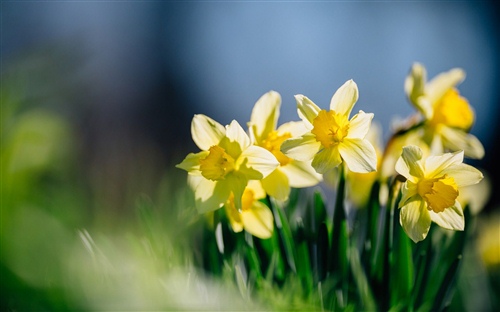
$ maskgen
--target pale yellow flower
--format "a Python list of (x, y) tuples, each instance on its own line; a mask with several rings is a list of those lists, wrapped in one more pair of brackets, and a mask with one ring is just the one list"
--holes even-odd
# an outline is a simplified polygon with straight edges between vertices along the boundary
[(303, 95), (296, 95), (299, 116), (309, 131), (299, 137), (286, 140), (281, 147), (281, 151), (287, 156), (300, 161), (312, 161), (312, 165), (318, 173), (322, 174), (336, 167), (344, 161), (352, 172), (366, 173), (375, 171), (377, 166), (377, 156), (374, 148), (365, 137), (370, 127), (373, 114), (361, 111), (349, 120), (349, 116), (354, 105), (358, 99), (358, 88), (354, 81), (349, 80), (336, 91), (331, 100), (329, 112), (321, 109), (309, 99)]
[(194, 116), (191, 126), (192, 137), (195, 143), (202, 151), (198, 153), (191, 153), (176, 167), (188, 171), (188, 181), (195, 194), (196, 206), (200, 213), (214, 210), (220, 208), (233, 193), (236, 208), (241, 209), (241, 197), (249, 180), (259, 180), (264, 178), (272, 172), (279, 164), (274, 155), (265, 149), (251, 144), (250, 139), (238, 122), (234, 120), (225, 127), (207, 116), (199, 114)]
[(482, 173), (473, 167), (463, 163), (463, 151), (452, 153), (448, 153), (438, 156), (428, 156), (424, 160), (422, 150), (416, 146), (405, 146), (396, 164), (396, 171), (407, 179), (402, 188), (402, 197), (399, 204), (400, 212), (400, 223), (410, 238), (415, 242), (425, 239), (429, 230), (432, 221), (445, 229), (464, 230), (464, 219), (462, 207), (457, 198), (459, 194), (459, 188), (478, 183), (483, 177)]
[(252, 111), (250, 122), (248, 124), (251, 140), (253, 144), (263, 147), (272, 153), (281, 164), (269, 175), (261, 180), (262, 186), (269, 195), (281, 201), (288, 199), (291, 187), (298, 188), (308, 187), (316, 185), (322, 180), (322, 176), (315, 172), (311, 165), (311, 161), (300, 161), (292, 159), (284, 155), (280, 150), (281, 144), (287, 139), (301, 135), (307, 131), (302, 121), (285, 123), (278, 127), (277, 124), (280, 112), (281, 100), (281, 96), (276, 91), (270, 91), (263, 95), (256, 103)]
[(273, 215), (268, 206), (258, 200), (266, 197), (266, 192), (262, 187), (258, 181), (249, 181), (249, 182), (242, 195), (242, 208), (237, 210), (232, 192), (225, 205), (225, 210), (232, 228), (234, 232), (241, 232), (243, 229), (253, 235), (263, 239), (271, 238), (273, 231)]
[(462, 69), (456, 68), (438, 75), (428, 82), (426, 76), (427, 75), (425, 67), (416, 62), (412, 67), (411, 73), (407, 77), (405, 83), (405, 91), (411, 103), (420, 111), (424, 118), (424, 137), (434, 153), (441, 153), (446, 149), (454, 151), (463, 150), (466, 157), (481, 159), (484, 155), (484, 148), (478, 139), (473, 135), (468, 133), (474, 122), (475, 118), (475, 114), (472, 108), (464, 97), (460, 96), (456, 86), (464, 80), (465, 74)]

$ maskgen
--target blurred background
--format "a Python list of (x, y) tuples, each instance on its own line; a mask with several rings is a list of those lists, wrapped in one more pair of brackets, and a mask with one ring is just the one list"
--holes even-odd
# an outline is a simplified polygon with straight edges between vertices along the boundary
[[(475, 109), (477, 119), (472, 131), (483, 143), (487, 153), (483, 160), (468, 162), (483, 169), (491, 180), (491, 195), (482, 212), (486, 220), (497, 218), (500, 203), (498, 158), (500, 58), (499, 7), (494, 1), (429, 2), (425, 1), (377, 2), (167, 2), (58, 1), (38, 2), (10, 1), (1, 3), (2, 241), (2, 292), (11, 299), (3, 302), (5, 307), (19, 307), (15, 298), (36, 294), (36, 290), (53, 289), (33, 304), (50, 305), (52, 297), (65, 297), (62, 285), (46, 278), (63, 274), (50, 264), (60, 250), (54, 247), (47, 256), (46, 242), (57, 242), (64, 247), (75, 234), (74, 229), (94, 228), (107, 233), (123, 229), (123, 222), (133, 223), (138, 195), (152, 200), (164, 218), (174, 218), (169, 212), (172, 197), (183, 189), (185, 173), (173, 168), (189, 152), (197, 151), (190, 134), (190, 122), (195, 113), (205, 114), (226, 125), (233, 119), (246, 124), (255, 101), (268, 90), (275, 90), (283, 96), (280, 123), (298, 119), (293, 95), (304, 94), (321, 107), (327, 107), (334, 91), (350, 78), (358, 84), (361, 95), (356, 108), (373, 113), (383, 129), (384, 140), (388, 137), (392, 121), (415, 112), (404, 95), (404, 80), (413, 62), (425, 64), (429, 78), (454, 67), (462, 67), (468, 75), (459, 88)], [(488, 236), (500, 240), (499, 222)], [(38, 261), (50, 268), (39, 278)], [(78, 232), (77, 239), (90, 242), (85, 232)], [(49, 232), (39, 224), (52, 225)], [(493, 258), (500, 256), (495, 248)]]

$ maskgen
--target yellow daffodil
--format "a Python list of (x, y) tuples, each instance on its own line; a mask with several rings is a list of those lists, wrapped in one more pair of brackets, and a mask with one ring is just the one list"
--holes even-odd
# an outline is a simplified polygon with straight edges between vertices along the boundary
[(312, 167), (310, 161), (298, 161), (285, 156), (280, 150), (281, 144), (287, 139), (301, 135), (307, 131), (302, 121), (298, 122), (289, 122), (277, 127), (281, 103), (281, 96), (276, 91), (270, 91), (262, 96), (256, 103), (252, 111), (250, 122), (248, 124), (251, 140), (253, 144), (263, 147), (272, 153), (281, 164), (269, 175), (261, 180), (262, 185), (266, 192), (277, 199), (283, 201), (287, 199), (290, 193), (290, 187), (298, 188), (314, 186), (320, 182), (322, 178)]
[(265, 239), (270, 238), (273, 232), (273, 215), (270, 209), (263, 203), (258, 200), (266, 197), (266, 192), (262, 187), (258, 181), (249, 181), (249, 182), (242, 195), (242, 206), (240, 210), (236, 208), (233, 194), (230, 195), (225, 205), (225, 210), (230, 222), (230, 224), (234, 232), (241, 232), (243, 229), (253, 235), (260, 238)]
[(241, 209), (241, 198), (244, 190), (249, 180), (259, 180), (264, 178), (272, 172), (279, 164), (274, 155), (264, 148), (252, 145), (248, 136), (235, 119), (225, 127), (207, 116), (199, 114), (194, 116), (191, 126), (191, 131), (194, 142), (203, 151), (196, 153), (190, 153), (177, 167), (188, 172), (188, 181), (195, 194), (196, 206), (200, 213), (214, 210), (220, 208), (232, 194), (236, 208)]
[(407, 179), (402, 188), (402, 197), (399, 204), (400, 212), (400, 223), (410, 238), (415, 242), (425, 239), (429, 230), (432, 221), (445, 229), (464, 230), (464, 219), (462, 207), (457, 199), (459, 192), (459, 188), (478, 183), (483, 177), (482, 173), (473, 167), (463, 163), (464, 152), (446, 153), (439, 156), (429, 156), (424, 159), (422, 151), (419, 147), (411, 145), (403, 148), (402, 154), (396, 164), (396, 171)]
[(465, 98), (461, 96), (456, 88), (457, 85), (464, 80), (465, 74), (462, 69), (456, 68), (438, 75), (427, 83), (426, 78), (426, 68), (419, 63), (415, 63), (405, 82), (405, 91), (411, 103), (420, 111), (424, 118), (424, 137), (434, 153), (442, 153), (445, 148), (454, 151), (463, 150), (466, 157), (481, 159), (484, 155), (484, 148), (478, 139), (473, 135), (468, 133), (474, 122), (475, 118), (475, 113)]
[(354, 172), (365, 173), (375, 171), (377, 166), (377, 156), (374, 148), (365, 137), (370, 127), (373, 114), (361, 111), (349, 120), (349, 116), (354, 105), (358, 99), (358, 88), (354, 81), (349, 80), (336, 91), (331, 100), (329, 111), (321, 109), (309, 99), (303, 95), (296, 95), (299, 116), (309, 131), (297, 138), (286, 139), (281, 146), (281, 151), (288, 157), (301, 161), (312, 161), (312, 165), (317, 172), (322, 174), (336, 167), (344, 161), (347, 165), (348, 169)]

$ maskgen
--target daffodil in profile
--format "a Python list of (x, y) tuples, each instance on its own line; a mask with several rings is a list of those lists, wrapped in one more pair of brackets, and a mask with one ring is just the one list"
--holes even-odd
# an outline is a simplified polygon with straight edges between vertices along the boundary
[(262, 239), (270, 238), (273, 232), (273, 215), (268, 206), (258, 200), (266, 197), (266, 192), (262, 187), (258, 181), (252, 180), (248, 184), (243, 193), (242, 198), (242, 205), (240, 210), (236, 208), (233, 194), (228, 199), (224, 207), (231, 226), (234, 232), (241, 232), (243, 229), (253, 235)]
[(212, 211), (223, 206), (232, 195), (236, 208), (241, 209), (241, 198), (249, 180), (259, 180), (264, 178), (272, 172), (279, 164), (274, 155), (262, 147), (251, 145), (250, 138), (235, 119), (225, 127), (214, 120), (204, 115), (199, 114), (194, 116), (191, 125), (191, 131), (194, 142), (202, 150), (197, 153), (191, 153), (176, 167), (188, 171), (188, 181), (195, 194), (196, 207), (200, 213)]
[(261, 181), (264, 190), (271, 196), (282, 201), (286, 200), (289, 196), (291, 187), (297, 188), (301, 188), (313, 186), (317, 184), (322, 180), (322, 176), (314, 171), (311, 165), (311, 161), (300, 161), (289, 158), (280, 151), (281, 144), (287, 139), (301, 135), (307, 131), (302, 121), (285, 123), (278, 127), (277, 124), (280, 112), (281, 100), (280, 94), (274, 91), (270, 91), (263, 95), (256, 103), (252, 111), (250, 122), (248, 124), (250, 136), (252, 143), (258, 146), (265, 148), (273, 154), (279, 162), (279, 166), (270, 174)]
[(336, 167), (344, 161), (349, 169), (354, 172), (365, 173), (375, 171), (377, 166), (377, 157), (374, 147), (365, 137), (370, 127), (373, 114), (360, 111), (349, 120), (350, 113), (358, 99), (358, 89), (356, 84), (353, 80), (349, 80), (338, 89), (333, 96), (330, 103), (330, 110), (322, 110), (304, 95), (295, 95), (297, 103), (299, 117), (303, 120), (308, 131), (300, 137), (287, 139), (281, 146), (281, 151), (288, 157), (301, 161), (312, 161), (312, 165), (317, 172), (322, 174)]
[(467, 99), (461, 96), (455, 87), (465, 79), (465, 73), (462, 69), (456, 68), (449, 70), (438, 75), (431, 80), (427, 82), (427, 73), (425, 67), (419, 63), (415, 63), (405, 81), (405, 91), (411, 103), (419, 110), (423, 117), (424, 121), (424, 130), (423, 137), (434, 153), (441, 153), (446, 150), (454, 151), (463, 150), (466, 157), (478, 159), (484, 157), (484, 148), (478, 139), (469, 132), (475, 120), (475, 114)]
[(401, 155), (396, 164), (396, 171), (407, 179), (402, 188), (402, 197), (399, 204), (400, 212), (400, 223), (409, 237), (415, 242), (423, 240), (427, 235), (432, 221), (444, 228), (451, 230), (464, 230), (464, 219), (463, 210), (458, 200), (459, 189), (465, 186), (476, 184), (483, 178), (482, 173), (473, 167), (463, 163), (464, 151), (434, 156), (423, 157), (423, 152), (419, 147), (411, 145), (404, 147)]

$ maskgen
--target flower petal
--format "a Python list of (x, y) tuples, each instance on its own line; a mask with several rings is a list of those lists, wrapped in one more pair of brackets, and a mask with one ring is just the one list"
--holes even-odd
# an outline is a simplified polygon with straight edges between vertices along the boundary
[(263, 179), (261, 181), (263, 187), (268, 194), (278, 200), (283, 201), (287, 200), (290, 193), (290, 189), (289, 180), (287, 176), (281, 171), (281, 168), (277, 168), (273, 172)]
[(412, 181), (407, 181), (403, 184), (402, 189), (402, 197), (399, 203), (399, 208), (400, 208), (407, 204), (409, 200), (413, 200), (416, 198), (413, 196), (417, 195), (417, 184), (410, 182)]
[(418, 63), (414, 63), (411, 69), (410, 73), (406, 78), (404, 86), (405, 92), (408, 97), (412, 103), (416, 104), (418, 98), (424, 94), (424, 90), (425, 86), (427, 73), (425, 68), (422, 64)]
[(301, 161), (310, 161), (319, 150), (321, 146), (321, 143), (317, 141), (315, 136), (310, 132), (305, 134), (298, 138), (294, 138), (285, 140), (281, 145), (280, 150), (287, 156), (293, 159)]
[(346, 82), (336, 91), (331, 100), (330, 105), (330, 109), (342, 115), (349, 116), (352, 109), (358, 99), (358, 88), (355, 82), (351, 79)]
[(462, 187), (471, 185), (479, 183), (484, 177), (482, 173), (477, 169), (471, 166), (466, 164), (461, 163), (459, 164), (455, 164), (448, 167), (443, 170), (440, 174), (445, 174), (453, 178), (458, 187)]
[(443, 176), (443, 171), (452, 165), (457, 165), (462, 163), (464, 154), (463, 151), (452, 153), (444, 153), (443, 155), (435, 156), (428, 156), (425, 161), (425, 167), (426, 177), (430, 178), (439, 177)]
[(306, 96), (299, 94), (300, 95), (295, 95), (295, 97), (297, 104), (297, 109), (299, 117), (306, 123), (306, 127), (311, 128), (312, 128), (313, 121), (316, 117), (321, 109), (314, 103), (308, 98)]
[(435, 76), (432, 80), (428, 82), (425, 88), (425, 92), (431, 103), (435, 103), (442, 98), (447, 91), (463, 81), (465, 77), (465, 72), (459, 68), (455, 68), (448, 71)]
[(456, 201), (454, 206), (447, 208), (442, 212), (437, 213), (433, 211), (429, 211), (430, 215), (432, 221), (436, 223), (440, 226), (446, 229), (463, 231), (465, 222), (463, 213), (463, 209), (458, 201)]
[(376, 171), (377, 165), (377, 157), (376, 152), (374, 148), (368, 140), (358, 139), (344, 138), (343, 142), (339, 144), (338, 148), (343, 160), (346, 162), (347, 166), (351, 171), (361, 173), (366, 173)]
[(246, 176), (250, 180), (259, 180), (265, 177), (275, 170), (279, 165), (279, 163), (276, 158), (272, 153), (267, 150), (263, 148), (258, 146), (252, 145), (242, 152), (240, 156), (236, 162), (236, 167), (238, 171)]
[(305, 122), (301, 121), (291, 121), (293, 122), (288, 122), (283, 124), (276, 129), (276, 130), (279, 135), (284, 135), (282, 134), (288, 133), (293, 137), (298, 137), (308, 132), (308, 130), (306, 126), (305, 127)]
[(404, 230), (411, 239), (416, 243), (426, 238), (431, 224), (431, 218), (429, 212), (426, 208), (425, 202), (420, 199), (414, 199), (416, 200), (411, 200), (405, 205), (401, 208), (400, 213), (400, 223)]
[(297, 188), (301, 188), (310, 187), (315, 185), (322, 181), (322, 175), (318, 174), (311, 165), (311, 161), (304, 162), (295, 160), (290, 163), (286, 165), (279, 168), (288, 178), (291, 187)]
[(191, 188), (193, 189), (195, 197), (195, 204), (197, 209), (199, 213), (203, 213), (215, 210), (220, 208), (225, 203), (228, 198), (231, 191), (227, 184), (222, 181), (214, 181), (206, 179), (202, 176), (198, 176), (188, 175), (188, 182)]
[(260, 97), (258, 101), (254, 105), (251, 116), (248, 126), (251, 130), (251, 131), (255, 136), (257, 142), (260, 142), (261, 138), (266, 137), (272, 131), (276, 129), (277, 123), (279, 116), (280, 112), (281, 98), (280, 94), (274, 91), (269, 91)]
[(424, 171), (422, 167), (420, 160), (422, 159), (422, 151), (419, 147), (412, 145), (408, 146), (405, 146), (399, 159), (397, 160), (395, 168), (398, 173), (402, 175), (409, 180), (415, 183), (417, 182), (417, 178), (421, 178), (424, 177)]
[(191, 125), (191, 131), (193, 140), (198, 147), (202, 150), (207, 150), (214, 145), (218, 145), (220, 141), (225, 135), (226, 130), (223, 126), (211, 118), (201, 114), (196, 114), (193, 118)]
[(475, 136), (460, 129), (453, 128), (442, 125), (440, 128), (440, 132), (443, 138), (443, 142), (446, 147), (452, 150), (463, 150), (466, 157), (474, 159), (482, 159), (485, 153), (484, 148), (480, 141)]
[(177, 168), (182, 169), (192, 174), (194, 174), (201, 175), (200, 168), (200, 159), (203, 159), (207, 157), (209, 153), (208, 151), (202, 151), (198, 153), (189, 153), (181, 163), (176, 165)]
[(336, 146), (329, 148), (325, 148), (319, 151), (314, 157), (312, 163), (313, 168), (315, 169), (317, 173), (323, 174), (332, 169), (337, 167), (341, 162), (342, 164), (342, 159), (340, 155), (338, 147)]
[(271, 237), (273, 232), (273, 215), (269, 208), (264, 204), (258, 201), (254, 201), (251, 209), (242, 211), (242, 219), (245, 230), (251, 234), (262, 239), (266, 239)]
[(353, 138), (364, 139), (368, 132), (370, 128), (371, 122), (374, 116), (374, 113), (366, 113), (361, 110), (349, 121), (349, 128), (347, 136), (349, 138)]
[[(226, 136), (229, 140), (231, 142), (237, 142), (242, 151), (243, 150), (250, 146), (250, 139), (246, 132), (236, 120), (233, 120), (230, 124), (226, 126)], [(227, 149), (225, 150), (229, 153), (227, 154), (232, 154), (231, 151), (227, 151)]]

